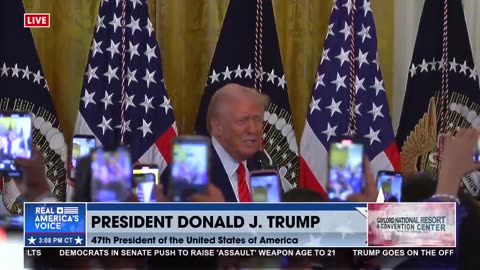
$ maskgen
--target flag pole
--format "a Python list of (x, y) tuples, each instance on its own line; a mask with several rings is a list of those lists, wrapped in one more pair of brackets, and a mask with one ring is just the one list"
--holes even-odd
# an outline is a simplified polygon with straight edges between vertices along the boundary
[[(443, 30), (442, 35), (443, 39), (442, 44), (442, 58), (441, 62), (442, 74), (442, 86), (440, 96), (440, 117), (439, 121), (440, 123), (440, 127), (439, 136), (442, 137), (442, 133), (448, 133), (450, 128), (448, 126), (447, 121), (449, 114), (448, 108), (449, 94), (448, 87), (449, 89), (448, 70), (448, 0), (444, 0), (443, 11)], [(441, 165), (443, 150), (443, 140), (439, 140), (439, 146), (438, 144), (439, 151), (437, 173), (439, 172)]]
[[(256, 0), (256, 14), (255, 37), (254, 55), (255, 65), (255, 73), (254, 87), (258, 92), (262, 93), (263, 79), (263, 57), (262, 59), (263, 50), (263, 0)], [(259, 151), (264, 151), (266, 143), (263, 139)]]
[(356, 120), (355, 110), (356, 102), (356, 83), (355, 60), (355, 22), (356, 4), (356, 0), (352, 0), (352, 11), (350, 15), (351, 21), (350, 33), (351, 37), (349, 58), (350, 64), (350, 100), (349, 109), (350, 107), (349, 114), (349, 128), (348, 132), (350, 136), (355, 136), (357, 127)]
[(444, 0), (443, 21), (443, 31), (442, 54), (442, 78), (441, 101), (441, 115), (440, 120), (441, 128), (440, 132), (448, 132), (448, 127), (446, 121), (448, 117), (448, 102), (449, 98), (448, 91), (449, 86), (448, 69), (448, 0)]
[(262, 92), (263, 78), (263, 61), (262, 57), (263, 51), (263, 0), (257, 0), (256, 13), (255, 41), (254, 58), (255, 56), (255, 70), (256, 72), (255, 77), (254, 88), (261, 93)]
[(126, 73), (126, 62), (125, 60), (126, 52), (126, 4), (127, 0), (122, 0), (122, 21), (121, 19), (122, 27), (122, 40), (121, 38), (122, 46), (122, 57), (121, 61), (122, 65), (121, 84), (122, 103), (121, 112), (121, 139), (120, 144), (124, 146), (125, 124), (126, 99), (125, 81)]

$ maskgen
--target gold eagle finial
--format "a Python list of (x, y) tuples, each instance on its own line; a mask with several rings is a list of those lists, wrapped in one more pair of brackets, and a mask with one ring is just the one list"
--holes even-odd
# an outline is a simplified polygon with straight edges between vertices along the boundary
[(418, 171), (417, 166), (418, 158), (425, 154), (429, 153), (431, 151), (436, 147), (437, 139), (437, 120), (435, 99), (433, 96), (429, 102), (428, 110), (427, 111), (416, 125), (413, 131), (411, 131), (404, 144), (401, 150), (401, 155), (400, 159), (402, 171), (405, 174), (417, 173)]

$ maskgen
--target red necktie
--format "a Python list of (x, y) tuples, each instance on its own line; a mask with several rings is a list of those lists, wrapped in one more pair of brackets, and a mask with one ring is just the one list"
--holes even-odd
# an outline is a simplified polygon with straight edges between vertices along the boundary
[(245, 167), (243, 163), (240, 163), (237, 169), (238, 183), (238, 187), (239, 201), (242, 202), (251, 202), (251, 195), (247, 184), (246, 175), (246, 171)]

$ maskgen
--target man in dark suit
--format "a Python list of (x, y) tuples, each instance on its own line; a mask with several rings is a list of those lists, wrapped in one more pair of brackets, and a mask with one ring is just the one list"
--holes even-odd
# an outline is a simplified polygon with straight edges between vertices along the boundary
[(228, 84), (216, 91), (212, 98), (207, 111), (207, 127), (211, 135), (212, 145), (211, 171), (210, 178), (211, 182), (221, 190), (227, 202), (250, 202), (251, 198), (249, 188), (249, 171), (259, 169), (259, 165), (256, 155), (262, 146), (263, 119), (265, 107), (269, 104), (269, 97), (252, 89), (236, 84)]
[[(211, 136), (210, 183), (222, 191), (226, 202), (251, 202), (249, 187), (249, 171), (263, 169), (277, 169), (262, 149), (263, 118), (265, 108), (269, 103), (269, 97), (253, 89), (236, 84), (227, 84), (215, 92), (211, 99), (207, 113), (207, 128)], [(170, 194), (170, 166), (168, 166), (161, 175), (161, 182), (165, 195)]]
[[(264, 109), (269, 103), (268, 97), (252, 89), (235, 84), (227, 84), (214, 94), (209, 105), (207, 115), (207, 127), (211, 137), (210, 182), (221, 191), (226, 202), (251, 202), (249, 186), (249, 172), (264, 167), (267, 157), (261, 157), (262, 139)], [(155, 269), (172, 269), (172, 264), (178, 269), (191, 269), (193, 264), (196, 269), (222, 269), (231, 262), (220, 260), (214, 257), (188, 257), (163, 257), (159, 259), (155, 258), (150, 260), (148, 268)], [(166, 192), (168, 188), (168, 179), (169, 167), (162, 176), (162, 183)], [(209, 201), (213, 197), (210, 193), (204, 201)]]

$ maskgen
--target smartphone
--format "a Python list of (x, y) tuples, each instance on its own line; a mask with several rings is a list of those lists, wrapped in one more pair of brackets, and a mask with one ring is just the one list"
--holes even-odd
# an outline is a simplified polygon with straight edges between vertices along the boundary
[(152, 202), (156, 202), (155, 189), (155, 184), (156, 186), (155, 179), (155, 175), (152, 173), (146, 173), (144, 174), (133, 174), (133, 192), (137, 195), (139, 202), (143, 202), (145, 203)]
[(171, 174), (171, 188), (170, 193), (173, 201), (178, 202), (182, 202), (189, 201), (189, 197), (194, 193), (202, 193), (206, 194), (209, 175), (210, 143), (210, 139), (208, 137), (200, 136), (180, 136), (175, 138), (173, 144)]
[(129, 192), (132, 186), (132, 170), (131, 159), (129, 151), (122, 147), (120, 147), (114, 150), (106, 150), (102, 148), (98, 148), (91, 152), (91, 198), (93, 202), (124, 202), (128, 199)]
[(382, 189), (386, 202), (401, 202), (403, 176), (400, 172), (390, 171), (379, 171), (377, 175), (377, 189), (383, 188)]
[(273, 170), (258, 170), (250, 172), (250, 188), (252, 200), (254, 202), (281, 202), (281, 184), (279, 175), (277, 171)]
[(155, 164), (135, 164), (133, 167), (133, 175), (153, 174), (154, 175), (155, 183), (156, 184), (158, 185), (160, 182), (160, 175), (158, 166)]
[(364, 166), (364, 145), (363, 143), (352, 138), (348, 138), (335, 141), (330, 144), (328, 160), (329, 168), (328, 172), (327, 193), (330, 200), (339, 201), (346, 201), (349, 195), (362, 192), (364, 185), (364, 178), (363, 174)]
[(75, 176), (75, 170), (77, 166), (78, 160), (83, 157), (88, 156), (92, 150), (96, 149), (96, 140), (94, 136), (88, 135), (74, 135), (72, 145), (71, 169), (70, 172), (70, 179), (73, 180)]
[(31, 150), (32, 146), (32, 120), (29, 112), (0, 112), (0, 173), (7, 176), (14, 177), (21, 176), (21, 171), (15, 166), (14, 162), (15, 158), (31, 158), (32, 152)]
[(480, 162), (480, 136), (477, 140), (477, 142), (474, 150), (473, 159), (474, 162)]
[(24, 217), (25, 216), (21, 215), (0, 214), (0, 228), (2, 228), (6, 230), (7, 231), (23, 231), (24, 223)]

